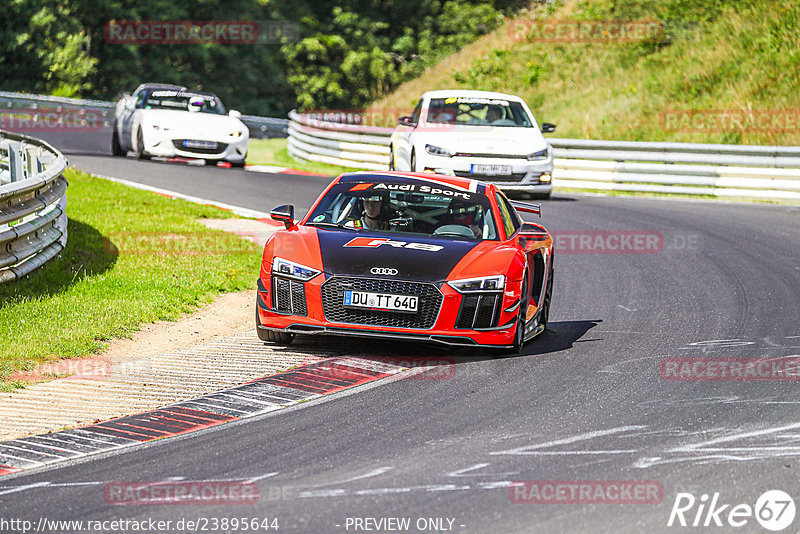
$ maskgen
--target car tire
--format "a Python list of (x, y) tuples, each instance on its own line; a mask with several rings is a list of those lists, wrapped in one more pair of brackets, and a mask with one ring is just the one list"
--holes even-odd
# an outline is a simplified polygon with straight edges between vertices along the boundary
[(549, 200), (551, 196), (551, 193), (547, 192), (549, 193), (545, 193), (535, 194), (533, 196), (534, 199), (546, 200)]
[(255, 321), (257, 334), (261, 341), (273, 343), (277, 345), (287, 346), (293, 342), (295, 335), (293, 334), (284, 332), (269, 330), (261, 328), (261, 325), (258, 313), (258, 296), (256, 300)]
[(126, 152), (122, 148), (119, 141), (119, 138), (116, 123), (113, 129), (111, 145), (112, 156), (125, 156)]
[(144, 143), (143, 132), (140, 126), (137, 131), (137, 139), (135, 153), (137, 159), (150, 159), (150, 155), (145, 152), (144, 147)]
[(389, 159), (388, 170), (392, 171), (395, 170), (393, 147), (390, 144), (390, 152)]
[(247, 151), (241, 161), (230, 161), (232, 167), (239, 168), (244, 168), (247, 158)]

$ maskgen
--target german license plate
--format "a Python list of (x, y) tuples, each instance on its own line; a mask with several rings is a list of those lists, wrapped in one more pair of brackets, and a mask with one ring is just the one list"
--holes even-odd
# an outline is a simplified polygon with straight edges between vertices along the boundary
[(217, 142), (201, 140), (187, 140), (189, 139), (183, 141), (184, 147), (189, 148), (214, 149), (218, 148), (218, 144)]
[(414, 296), (377, 293), (348, 290), (344, 291), (344, 306), (354, 308), (374, 309), (388, 311), (395, 311), (407, 313), (416, 313), (418, 308), (418, 297)]
[(476, 174), (493, 176), (510, 175), (512, 174), (512, 167), (509, 165), (499, 165), (477, 164), (472, 164), (470, 172), (472, 174)]

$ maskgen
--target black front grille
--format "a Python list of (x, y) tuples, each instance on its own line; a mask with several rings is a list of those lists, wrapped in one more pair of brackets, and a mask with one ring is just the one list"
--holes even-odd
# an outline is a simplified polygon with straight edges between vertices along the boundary
[(494, 293), (483, 293), (467, 294), (463, 295), (458, 317), (455, 328), (460, 329), (467, 329), (490, 328), (496, 326), (499, 318), (502, 293)]
[(534, 254), (533, 261), (533, 282), (532, 295), (536, 305), (538, 306), (544, 278), (544, 270), (545, 272), (544, 259), (540, 250)]
[(217, 148), (208, 148), (188, 147), (184, 146), (184, 139), (177, 139), (173, 141), (174, 146), (178, 149), (185, 152), (190, 152), (198, 154), (217, 154), (221, 153), (225, 151), (228, 145), (225, 143), (217, 143)]
[(453, 171), (457, 176), (474, 179), (486, 182), (519, 182), (523, 180), (527, 173), (513, 173), (510, 175), (505, 175), (499, 176), (478, 174), (462, 171)]
[[(434, 284), (413, 282), (366, 278), (332, 277), (322, 285), (322, 294), (323, 308), (326, 319), (331, 322), (404, 328), (429, 329), (435, 324), (443, 298), (441, 293)], [(409, 295), (418, 296), (418, 311), (414, 313), (407, 313), (343, 307), (345, 290), (365, 291), (398, 295)]]
[(276, 311), (298, 315), (307, 316), (307, 311), (305, 288), (304, 283), (299, 281), (273, 276), (273, 307)]

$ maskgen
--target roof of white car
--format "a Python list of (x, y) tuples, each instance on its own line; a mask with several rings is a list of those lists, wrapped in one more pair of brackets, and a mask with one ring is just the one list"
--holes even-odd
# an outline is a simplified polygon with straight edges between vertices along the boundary
[(430, 91), (423, 94), (421, 98), (435, 98), (458, 97), (473, 97), (482, 98), (503, 99), (522, 100), (520, 97), (498, 92), (471, 90), (456, 89), (452, 90), (440, 90)]

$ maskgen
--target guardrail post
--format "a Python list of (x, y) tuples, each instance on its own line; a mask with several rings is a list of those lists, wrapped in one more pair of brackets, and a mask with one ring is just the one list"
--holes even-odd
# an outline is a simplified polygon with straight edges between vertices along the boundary
[(9, 163), (9, 167), (11, 182), (21, 181), (25, 179), (25, 170), (23, 164), (21, 143), (15, 142), (8, 142)]
[(26, 146), (25, 149), (25, 160), (26, 164), (27, 176), (32, 176), (42, 171), (42, 169), (38, 157), (39, 150), (38, 147)]

